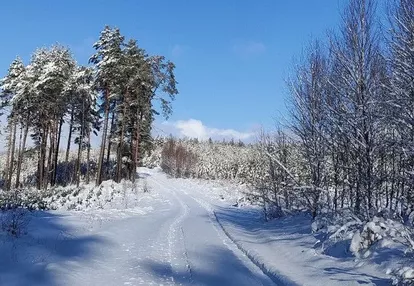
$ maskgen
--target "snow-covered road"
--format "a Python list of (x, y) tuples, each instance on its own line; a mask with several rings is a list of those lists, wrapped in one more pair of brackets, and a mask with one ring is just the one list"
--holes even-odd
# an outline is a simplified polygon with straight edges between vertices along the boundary
[[(182, 285), (387, 285), (389, 281), (383, 271), (374, 265), (340, 256), (334, 257), (318, 253), (313, 247), (317, 241), (310, 229), (310, 219), (305, 216), (288, 217), (266, 223), (260, 220), (261, 210), (250, 206), (240, 207), (230, 206), (242, 196), (243, 187), (228, 183), (212, 182), (197, 180), (172, 179), (160, 171), (142, 168), (140, 184), (147, 183), (149, 192), (143, 193), (143, 186), (135, 189), (124, 184), (104, 183), (100, 197), (90, 196), (89, 191), (63, 199), (69, 207), (75, 201), (79, 211), (58, 210), (31, 213), (26, 236), (13, 240), (0, 236), (0, 281), (0, 285)], [(79, 199), (91, 197), (89, 201)]]
[[(168, 179), (166, 175), (157, 171), (148, 170), (140, 175), (146, 177), (151, 193), (157, 193), (156, 200), (149, 202), (154, 210), (147, 214), (136, 214), (132, 211), (109, 211), (101, 213), (86, 212), (81, 215), (75, 212), (69, 214), (65, 213), (63, 218), (59, 220), (59, 225), (65, 225), (64, 235), (67, 239), (60, 238), (53, 242), (55, 251), (51, 251), (53, 257), (39, 263), (37, 274), (32, 271), (23, 275), (27, 277), (38, 275), (35, 279), (7, 280), (16, 282), (16, 285), (25, 285), (29, 280), (31, 285), (186, 285), (275, 285), (275, 283), (244, 255), (228, 238), (216, 220), (209, 203), (193, 192)], [(45, 218), (43, 217), (39, 219), (39, 226)]]
[(197, 196), (196, 192), (189, 192), (183, 186), (166, 179), (166, 175), (151, 173), (147, 179), (151, 188), (155, 189), (168, 199), (170, 203), (165, 213), (170, 217), (158, 217), (159, 224), (163, 230), (157, 237), (159, 241), (159, 248), (165, 257), (160, 256), (148, 257), (144, 265), (143, 276), (150, 274), (148, 282), (159, 277), (165, 277), (167, 282), (172, 282), (177, 284), (214, 285), (275, 285), (272, 281), (258, 268), (229, 240), (218, 224), (208, 203)]

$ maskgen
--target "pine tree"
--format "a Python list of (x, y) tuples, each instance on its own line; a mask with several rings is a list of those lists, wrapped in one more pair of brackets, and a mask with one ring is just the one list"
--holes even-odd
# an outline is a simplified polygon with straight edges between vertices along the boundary
[[(25, 70), (24, 64), (19, 57), (13, 61), (5, 78), (1, 82), (1, 88), (2, 92), (1, 97), (1, 105), (4, 109), (5, 106), (12, 106), (8, 118), (8, 149), (6, 163), (7, 176), (6, 185), (6, 190), (10, 190), (12, 186), (12, 178), (14, 170), (16, 138), (16, 132), (19, 119), (20, 112), (19, 108), (21, 104), (17, 98), (20, 97), (22, 90), (22, 81)], [(18, 165), (17, 169), (19, 170), (20, 155), (19, 153), (17, 166)]]
[[(71, 101), (73, 110), (73, 131), (76, 136), (74, 141), (78, 146), (78, 152), (75, 167), (74, 178), (78, 187), (80, 183), (80, 172), (82, 157), (82, 151), (86, 149), (90, 150), (90, 139), (91, 133), (95, 132), (100, 128), (97, 124), (99, 117), (98, 111), (96, 109), (96, 103), (97, 95), (94, 83), (93, 70), (90, 68), (78, 66), (72, 77), (69, 90), (72, 95)], [(89, 168), (90, 160), (88, 157), (86, 161), (87, 172), (86, 176), (89, 177)]]
[(96, 86), (101, 95), (99, 100), (101, 103), (101, 112), (103, 112), (103, 131), (100, 149), (100, 154), (98, 162), (98, 171), (96, 180), (96, 184), (99, 185), (103, 179), (104, 165), (105, 149), (107, 138), (110, 109), (111, 104), (115, 102), (118, 90), (117, 81), (116, 82), (117, 77), (120, 73), (119, 69), (122, 57), (122, 48), (124, 44), (124, 38), (120, 33), (119, 29), (106, 26), (102, 32), (98, 41), (94, 45), (96, 52), (90, 59), (91, 63), (95, 64), (96, 70)]

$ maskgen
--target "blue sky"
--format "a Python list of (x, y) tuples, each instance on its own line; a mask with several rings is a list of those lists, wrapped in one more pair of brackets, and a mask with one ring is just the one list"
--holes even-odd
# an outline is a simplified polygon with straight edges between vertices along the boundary
[(205, 1), (171, 0), (73, 1), (30, 1), (16, 0), (2, 2), (2, 16), (0, 22), (2, 37), (0, 64), (0, 76), (4, 76), (10, 63), (18, 54), (27, 62), (32, 52), (38, 47), (49, 46), (57, 42), (69, 46), (80, 64), (85, 64), (93, 51), (92, 45), (105, 25), (117, 26), (127, 38), (135, 38), (140, 46), (146, 49), (149, 54), (161, 54), (175, 62), (179, 93), (174, 104), (174, 113), (167, 124), (159, 117), (156, 129), (162, 132), (189, 135), (195, 134), (201, 138), (212, 135), (217, 137), (231, 135), (242, 138), (248, 135), (260, 125), (269, 128), (286, 113), (285, 100), (287, 95), (284, 81), (291, 67), (293, 58), (299, 56), (304, 46), (313, 38), (325, 38), (327, 29), (338, 26), (341, 8), (346, 0), (215, 0)]

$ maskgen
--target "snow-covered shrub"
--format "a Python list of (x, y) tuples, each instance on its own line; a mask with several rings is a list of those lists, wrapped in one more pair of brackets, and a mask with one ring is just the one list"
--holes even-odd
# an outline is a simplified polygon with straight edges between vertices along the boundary
[(388, 273), (392, 276), (392, 285), (401, 286), (410, 286), (414, 285), (414, 268), (405, 266), (407, 267), (402, 267)]
[(148, 183), (146, 179), (144, 179), (143, 185), (143, 189), (144, 193), (146, 193), (150, 192), (150, 186), (149, 188)]
[(11, 236), (16, 238), (26, 233), (29, 220), (28, 214), (28, 210), (20, 207), (10, 209), (2, 210), (0, 216), (1, 230)]
[(7, 192), (0, 192), (0, 208), (5, 209), (22, 208), (30, 210), (42, 210), (49, 209), (46, 200), (51, 195), (52, 191), (50, 190), (40, 191), (34, 188), (29, 188), (25, 189), (19, 189)]
[(357, 231), (352, 238), (351, 244), (350, 246), (350, 250), (355, 256), (359, 256), (361, 252), (368, 249), (376, 242), (381, 239), (386, 227), (383, 223), (376, 221), (370, 221), (364, 225), (362, 231)]
[(50, 209), (58, 209), (80, 211), (98, 209), (122, 209), (134, 207), (135, 204), (140, 197), (137, 192), (144, 192), (144, 182), (140, 180), (136, 181), (135, 184), (128, 180), (123, 180), (119, 183), (112, 180), (102, 181), (100, 186), (95, 186), (93, 183), (89, 184), (82, 184), (78, 187), (75, 185), (71, 185), (64, 187), (60, 186), (50, 189), (49, 195), (43, 198), (45, 205)]
[(414, 245), (412, 229), (394, 218), (390, 218), (389, 214), (380, 213), (369, 221), (362, 221), (349, 210), (342, 210), (337, 212), (323, 213), (317, 216), (314, 220), (311, 226), (313, 232), (318, 240), (314, 247), (320, 249), (322, 253), (336, 257), (342, 257), (352, 255), (361, 258), (375, 257), (385, 255), (389, 256), (391, 254), (401, 258), (408, 253), (413, 253)]
[(329, 234), (331, 238), (340, 237), (342, 233), (346, 232), (351, 229), (353, 231), (359, 228), (359, 226), (363, 224), (361, 220), (356, 216), (348, 209), (345, 209), (340, 211), (334, 212), (323, 212), (316, 217), (313, 221), (311, 226), (314, 233), (321, 232)]
[(14, 237), (18, 237), (26, 232), (26, 227), (28, 223), (28, 218), (27, 214), (31, 206), (28, 202), (33, 200), (26, 197), (21, 190), (16, 190), (12, 191), (7, 191), (9, 192), (0, 191), (0, 207), (1, 211), (0, 216), (1, 230)]
[(264, 215), (266, 221), (272, 220), (274, 219), (283, 217), (286, 214), (280, 206), (273, 203), (268, 203), (264, 209), (265, 211)]
[(236, 202), (231, 206), (238, 207), (242, 207), (247, 205), (251, 205), (252, 203), (251, 199), (249, 199), (251, 198), (247, 196), (244, 196), (237, 198)]
[(412, 228), (405, 225), (398, 221), (375, 216), (372, 220), (368, 222), (358, 231), (353, 235), (350, 247), (350, 251), (357, 257), (369, 257), (373, 251), (379, 251), (380, 248), (386, 247), (399, 248), (404, 253), (413, 252), (414, 249), (413, 232)]
[(161, 139), (162, 138), (158, 138), (154, 140), (153, 148), (150, 153), (143, 157), (141, 162), (143, 166), (150, 168), (155, 168), (161, 166), (161, 162), (162, 158), (161, 155), (165, 140)]
[(351, 240), (354, 234), (364, 223), (348, 209), (345, 209), (337, 212), (323, 212), (316, 216), (311, 225), (312, 231), (318, 239), (318, 240), (314, 247), (318, 249), (323, 253), (335, 257), (342, 257), (350, 255), (349, 248)]

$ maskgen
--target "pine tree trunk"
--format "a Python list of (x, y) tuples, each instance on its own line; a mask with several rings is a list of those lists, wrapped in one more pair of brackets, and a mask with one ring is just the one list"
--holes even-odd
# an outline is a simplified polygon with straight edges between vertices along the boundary
[[(126, 100), (124, 103), (123, 109), (122, 120), (121, 131), (121, 135), (119, 141), (117, 153), (117, 182), (119, 182), (121, 181), (122, 169), (122, 155), (123, 149), (124, 135), (126, 120), (125, 116), (126, 114), (126, 107), (128, 103)], [(128, 93), (128, 92), (127, 90), (126, 97), (127, 99)]]
[(49, 126), (47, 126), (45, 133), (43, 145), (43, 149), (42, 168), (42, 188), (45, 189), (46, 189), (46, 181), (47, 173), (46, 175), (47, 165), (46, 166), (47, 158), (47, 150), (48, 144), (49, 130)]
[(37, 189), (39, 190), (41, 189), (41, 185), (42, 173), (41, 167), (43, 143), (43, 131), (39, 131), (39, 148), (38, 155), (37, 172)]
[(66, 152), (65, 161), (67, 164), (69, 160), (69, 156), (71, 144), (72, 135), (73, 127), (74, 113), (74, 109), (72, 106), (71, 115), (69, 126), (69, 133), (68, 138)]
[[(23, 129), (23, 125), (24, 124), (20, 123), (19, 140), (17, 158), (16, 175), (16, 183), (17, 181), (17, 174), (19, 171), (19, 165), (20, 159), (22, 152), (22, 147)], [(18, 186), (19, 185), (15, 184), (15, 188), (18, 188)]]
[(56, 121), (56, 126), (55, 131), (56, 129), (56, 135), (54, 139), (54, 149), (52, 161), (52, 169), (50, 178), (50, 182), (51, 186), (54, 186), (56, 182), (57, 170), (58, 158), (60, 142), (61, 133), (61, 129), (63, 122), (63, 121), (61, 118), (57, 123)]
[(60, 144), (62, 128), (63, 123), (63, 119), (61, 118), (59, 122), (59, 124), (56, 141), (56, 146), (55, 150), (53, 166), (54, 166), (52, 175), (51, 184), (53, 186), (56, 184), (57, 170), (58, 161)]
[(96, 180), (96, 184), (97, 186), (101, 184), (102, 180), (103, 167), (103, 163), (105, 152), (106, 141), (108, 125), (109, 121), (109, 107), (108, 96), (109, 92), (110, 91), (106, 90), (106, 96), (105, 94), (106, 100), (105, 104), (104, 125), (102, 137), (100, 149), (100, 154), (98, 163), (98, 167)]
[(60, 120), (55, 120), (52, 125), (51, 131), (52, 130), (50, 138), (50, 144), (51, 144), (49, 157), (50, 157), (49, 171), (48, 174), (48, 181), (52, 187), (53, 184), (54, 176), (56, 169), (55, 158), (58, 151), (57, 140), (58, 142), (59, 124)]
[(48, 149), (48, 156), (46, 169), (47, 171), (45, 174), (44, 178), (45, 184), (45, 186), (46, 188), (50, 181), (51, 173), (53, 172), (53, 168), (52, 164), (55, 150), (55, 127), (53, 122), (50, 127), (49, 138), (49, 143), (50, 145)]
[(82, 142), (80, 138), (78, 145), (78, 151), (75, 172), (76, 179), (76, 183), (77, 187), (79, 187), (80, 181), (80, 168), (81, 156)]
[[(109, 131), (108, 143), (108, 147), (106, 159), (106, 163), (109, 167), (110, 157), (111, 149), (112, 145), (112, 141), (114, 129), (115, 119), (115, 107), (112, 113), (111, 119), (111, 123)], [(105, 171), (108, 172), (108, 170)], [(107, 173), (106, 175), (108, 175)]]
[(6, 191), (9, 191), (10, 189), (10, 188), (7, 183), (7, 178), (9, 177), (10, 169), (10, 155), (11, 151), (12, 131), (12, 127), (9, 121), (8, 126), (8, 144), (7, 142), (8, 147), (7, 152), (6, 167), (5, 171), (6, 183)]
[(136, 169), (139, 165), (139, 153), (140, 135), (140, 121), (142, 118), (142, 116), (138, 115), (137, 117), (136, 132), (136, 141), (135, 145), (134, 156), (133, 155), (135, 165), (133, 170), (134, 174), (134, 177), (136, 177)]
[(335, 152), (332, 152), (332, 157), (334, 176), (333, 180), (334, 182), (334, 210), (337, 211), (338, 209), (338, 166), (337, 162), (338, 160), (336, 154), (335, 156)]
[(85, 115), (84, 117), (85, 111), (84, 104), (85, 104), (83, 99), (82, 106), (82, 118), (80, 134), (79, 142), (78, 147), (78, 152), (76, 166), (76, 173), (75, 171), (76, 177), (76, 183), (77, 187), (79, 187), (80, 181), (80, 168), (81, 162), (82, 146), (84, 134), (85, 124)]
[(136, 166), (135, 157), (134, 145), (133, 136), (131, 136), (130, 147), (130, 151), (132, 155), (132, 161), (129, 167), (129, 179), (133, 182), (135, 182), (135, 178), (136, 180), (135, 174), (133, 170), (136, 170)]
[(7, 189), (10, 190), (11, 188), (13, 171), (14, 167), (15, 146), (16, 140), (16, 134), (17, 124), (13, 118), (12, 121), (12, 133), (11, 146), (10, 159), (10, 163), (9, 167), (10, 167), (7, 185), (8, 186)]
[(43, 127), (40, 132), (40, 149), (39, 153), (38, 170), (38, 189), (42, 189), (44, 186), (44, 176), (45, 166), (46, 154), (47, 142), (48, 132), (47, 127)]
[(89, 184), (90, 182), (90, 161), (91, 139), (91, 133), (89, 130), (88, 135), (88, 143), (87, 150), (86, 167), (86, 183)]
[(20, 178), (21, 168), (24, 156), (27, 138), (29, 126), (28, 122), (27, 120), (23, 135), (22, 146), (21, 151), (19, 154), (17, 166), (16, 181), (15, 187), (18, 188), (19, 188), (20, 184)]

